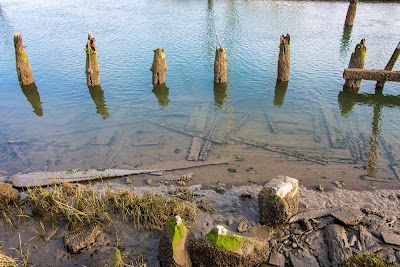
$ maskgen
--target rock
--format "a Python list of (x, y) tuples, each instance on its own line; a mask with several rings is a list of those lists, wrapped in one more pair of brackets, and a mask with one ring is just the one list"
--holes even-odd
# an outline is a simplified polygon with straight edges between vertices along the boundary
[(273, 266), (284, 267), (285, 265), (285, 256), (281, 253), (276, 252), (272, 252), (268, 263)]
[(346, 231), (342, 226), (336, 224), (332, 224), (325, 227), (325, 239), (328, 245), (329, 257), (332, 263), (332, 267), (338, 267), (340, 263), (352, 255), (352, 252), (349, 245), (347, 236)]
[(210, 231), (205, 237), (199, 238), (191, 238), (189, 246), (189, 251), (193, 266), (222, 267), (227, 267), (231, 266), (240, 267), (252, 267), (262, 263), (266, 259), (268, 258), (269, 250), (269, 244), (249, 237), (240, 236), (228, 231), (222, 226), (219, 225)]
[(312, 231), (313, 229), (313, 227), (310, 221), (306, 219), (302, 219), (301, 221), (300, 219), (300, 225), (303, 230), (309, 232), (307, 231)]
[(330, 208), (328, 209), (312, 210), (296, 214), (296, 215), (291, 218), (290, 218), (289, 222), (294, 222), (305, 219), (313, 219), (326, 216), (331, 214), (341, 209), (342, 208)]
[(274, 225), (282, 223), (286, 223), (290, 218), (297, 213), (299, 204), (299, 199), (298, 180), (287, 176), (278, 176), (278, 178), (274, 179), (265, 185), (258, 195), (258, 199), (260, 211), (260, 224)]
[(192, 266), (192, 264), (188, 252), (187, 247), (187, 243), (188, 231), (179, 215), (174, 217), (175, 218), (170, 219), (167, 223), (165, 228), (161, 235), (159, 243), (158, 256), (160, 263), (161, 267), (188, 267)]
[(107, 247), (107, 248), (99, 250), (95, 250), (93, 254), (91, 256), (91, 261), (92, 267), (102, 267), (106, 266), (111, 267), (123, 267), (124, 265), (121, 254), (120, 249), (116, 248)]
[(305, 267), (303, 266), (312, 267), (318, 267), (320, 266), (318, 263), (317, 259), (312, 255), (306, 251), (298, 250), (294, 251), (292, 251), (289, 253), (291, 262), (293, 267)]
[(5, 176), (3, 176), (0, 172), (0, 182), (4, 183), (9, 179)]
[(349, 240), (349, 244), (351, 247), (355, 246), (356, 242), (358, 241), (356, 236), (354, 235), (352, 235)]
[(381, 233), (380, 231), (383, 240), (385, 243), (394, 245), (399, 246), (400, 246), (400, 235), (393, 232), (386, 231), (382, 231)]
[(78, 232), (66, 234), (64, 238), (64, 242), (69, 252), (74, 254), (78, 253), (82, 249), (86, 248), (95, 242), (96, 238), (101, 232), (101, 228), (98, 226), (93, 226), (95, 227), (91, 227), (88, 231), (87, 229), (78, 231)]
[(396, 251), (395, 254), (396, 257), (399, 262), (400, 262), (400, 251)]
[(349, 207), (347, 208), (345, 208), (333, 213), (332, 216), (336, 218), (340, 221), (346, 225), (350, 225), (352, 226), (356, 225), (360, 223), (364, 217), (364, 213), (362, 213), (360, 209), (357, 209)]
[(373, 253), (378, 251), (381, 250), (381, 247), (378, 242), (379, 241), (381, 241), (370, 233), (371, 232), (366, 231), (364, 227), (362, 225), (360, 228), (360, 239), (362, 250), (365, 253)]
[(6, 205), (7, 205), (18, 200), (18, 196), (19, 194), (18, 190), (14, 189), (12, 185), (7, 183), (0, 182), (0, 209)]
[(125, 184), (132, 184), (132, 181), (128, 176), (125, 180)]
[(245, 220), (241, 220), (238, 225), (237, 230), (239, 233), (243, 233), (246, 232), (249, 227), (249, 225), (247, 221)]

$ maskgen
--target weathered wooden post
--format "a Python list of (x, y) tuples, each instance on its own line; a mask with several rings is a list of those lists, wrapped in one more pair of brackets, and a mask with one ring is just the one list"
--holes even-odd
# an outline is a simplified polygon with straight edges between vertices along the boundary
[(23, 45), (21, 34), (17, 33), (14, 33), (14, 42), (16, 61), (16, 67), (18, 79), (21, 86), (29, 85), (33, 83), (34, 81), (33, 75), (30, 63), (26, 53), (24, 43)]
[(165, 56), (165, 49), (157, 48), (154, 52), (154, 57), (152, 66), (150, 69), (152, 72), (152, 82), (153, 86), (160, 84), (159, 85), (166, 83), (165, 82), (165, 73), (166, 73), (168, 69), (167, 68)]
[(357, 7), (358, 1), (358, 0), (350, 0), (350, 2), (346, 17), (345, 26), (353, 26), (356, 14)]
[(96, 86), (100, 85), (100, 68), (99, 70), (97, 55), (96, 40), (89, 32), (88, 34), (88, 41), (86, 47), (86, 72), (87, 84), (89, 87), (92, 86)]
[[(363, 69), (364, 67), (364, 63), (366, 55), (366, 52), (365, 39), (362, 39), (360, 43), (356, 45), (355, 51), (352, 53), (348, 68), (354, 68)], [(344, 90), (353, 93), (357, 93), (359, 89), (361, 84), (361, 80), (359, 79), (346, 79), (345, 81)]]
[(226, 49), (221, 45), (218, 34), (216, 34), (217, 39), (219, 43), (219, 48), (216, 48), (215, 58), (214, 65), (214, 83), (220, 84), (222, 83), (226, 83), (227, 79), (227, 61), (228, 59), (226, 55)]
[(282, 82), (286, 82), (289, 81), (290, 75), (290, 36), (289, 34), (285, 35), (287, 36), (281, 35), (280, 40), (280, 49), (278, 61), (278, 75), (277, 80)]
[[(400, 54), (400, 41), (396, 48), (391, 57), (385, 68), (385, 70), (391, 71), (393, 68)], [(382, 91), (385, 83), (385, 81), (378, 81), (376, 85), (376, 90), (381, 91)]]

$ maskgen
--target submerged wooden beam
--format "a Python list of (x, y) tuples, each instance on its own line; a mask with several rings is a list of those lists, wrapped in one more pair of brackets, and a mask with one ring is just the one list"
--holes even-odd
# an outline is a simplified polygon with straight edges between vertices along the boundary
[(344, 70), (343, 77), (344, 79), (361, 80), (383, 81), (389, 81), (400, 82), (400, 71), (377, 70), (375, 70), (357, 69), (353, 68), (348, 68)]
[(353, 26), (356, 14), (357, 7), (358, 1), (359, 0), (350, 0), (350, 2), (347, 13), (345, 22), (345, 26)]
[(34, 81), (33, 75), (30, 63), (26, 53), (24, 44), (23, 43), (21, 34), (17, 33), (14, 33), (14, 42), (16, 61), (16, 67), (18, 79), (20, 85), (23, 86), (32, 84)]
[(165, 84), (165, 75), (167, 71), (167, 66), (165, 56), (165, 49), (158, 48), (154, 50), (154, 57), (152, 66), (150, 69), (152, 72), (152, 82), (153, 86)]
[(278, 61), (278, 75), (277, 80), (282, 82), (286, 82), (289, 81), (290, 75), (290, 36), (289, 34), (285, 35), (287, 36), (281, 35), (280, 40), (280, 51)]
[[(399, 42), (389, 61), (385, 67), (385, 70), (391, 71), (393, 68), (400, 54), (400, 42)], [(376, 90), (383, 90), (383, 89), (385, 82), (386, 81), (378, 81), (376, 85)]]
[(97, 55), (96, 40), (89, 32), (88, 34), (88, 41), (86, 45), (86, 71), (87, 85), (90, 87), (95, 86), (99, 86), (100, 84), (100, 68), (99, 70)]

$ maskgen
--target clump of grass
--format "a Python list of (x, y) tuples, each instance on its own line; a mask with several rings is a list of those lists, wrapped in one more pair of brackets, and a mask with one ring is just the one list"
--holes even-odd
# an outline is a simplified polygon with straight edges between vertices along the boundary
[(34, 214), (50, 219), (52, 221), (66, 220), (67, 227), (72, 230), (80, 228), (88, 224), (99, 224), (106, 225), (112, 222), (112, 212), (122, 215), (123, 220), (132, 221), (136, 228), (142, 227), (149, 229), (161, 229), (171, 217), (178, 214), (183, 217), (188, 221), (193, 221), (196, 215), (196, 209), (195, 205), (173, 196), (155, 195), (146, 191), (143, 196), (139, 196), (129, 191), (116, 191), (109, 188), (101, 190), (94, 189), (91, 185), (86, 186), (76, 185), (67, 184), (55, 185), (49, 188), (36, 187), (28, 190), (28, 203), (32, 206)]
[(132, 221), (136, 228), (137, 227), (143, 226), (148, 229), (162, 229), (166, 222), (173, 216), (178, 214), (190, 221), (193, 221), (196, 215), (196, 208), (194, 204), (173, 196), (155, 195), (146, 191), (143, 196), (138, 196), (128, 191), (115, 191), (107, 193), (111, 203), (118, 211), (122, 215), (124, 220)]
[(390, 263), (382, 257), (378, 255), (373, 253), (368, 253), (370, 254), (356, 254), (350, 257), (343, 262), (340, 266), (343, 267), (395, 267), (395, 265)]
[(0, 251), (0, 266), (3, 267), (18, 267), (18, 265), (16, 261), (12, 258), (4, 254)]

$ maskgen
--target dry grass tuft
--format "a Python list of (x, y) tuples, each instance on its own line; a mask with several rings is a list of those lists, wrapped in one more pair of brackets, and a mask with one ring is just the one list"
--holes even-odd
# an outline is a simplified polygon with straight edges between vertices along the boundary
[(85, 186), (80, 185), (62, 184), (47, 188), (37, 187), (28, 190), (28, 202), (33, 208), (34, 214), (58, 221), (62, 219), (66, 220), (68, 229), (77, 229), (82, 227), (87, 224), (108, 224), (112, 222), (111, 216), (114, 211), (120, 214), (124, 220), (133, 222), (136, 228), (143, 227), (149, 229), (161, 229), (171, 217), (178, 214), (189, 222), (194, 220), (196, 215), (196, 209), (195, 205), (173, 196), (168, 196), (156, 195), (146, 192), (143, 196), (139, 196), (128, 191), (116, 191), (111, 189), (99, 190), (94, 189), (91, 185)]
[(4, 254), (0, 251), (0, 267), (18, 267), (18, 265), (14, 259)]

